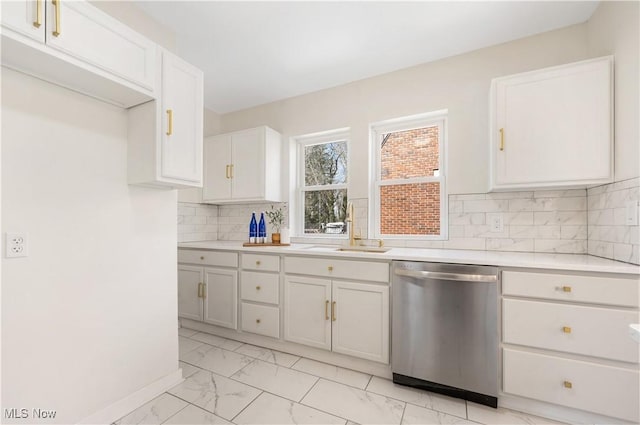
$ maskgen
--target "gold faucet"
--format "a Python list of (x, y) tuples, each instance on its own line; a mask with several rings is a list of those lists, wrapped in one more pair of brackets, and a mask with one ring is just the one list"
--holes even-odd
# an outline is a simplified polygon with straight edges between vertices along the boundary
[(354, 216), (354, 209), (353, 202), (349, 201), (347, 205), (347, 216), (345, 220), (348, 224), (349, 246), (356, 246), (356, 240), (354, 234), (355, 223)]

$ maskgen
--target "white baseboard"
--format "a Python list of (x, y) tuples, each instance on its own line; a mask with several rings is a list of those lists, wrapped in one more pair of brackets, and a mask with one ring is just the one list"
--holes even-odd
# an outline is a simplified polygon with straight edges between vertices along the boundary
[(119, 419), (183, 381), (182, 372), (181, 368), (176, 371), (123, 398), (101, 410), (81, 420), (78, 424), (110, 424)]

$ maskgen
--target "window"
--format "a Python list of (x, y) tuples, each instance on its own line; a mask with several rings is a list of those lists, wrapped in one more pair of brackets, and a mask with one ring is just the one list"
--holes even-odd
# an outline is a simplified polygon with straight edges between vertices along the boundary
[(297, 225), (297, 234), (301, 236), (319, 235), (341, 235), (346, 233), (347, 186), (348, 144), (348, 130), (343, 129), (330, 132), (314, 134), (295, 138), (297, 150), (298, 190), (296, 206), (297, 222), (301, 224)]
[(373, 153), (373, 166), (371, 206), (373, 232), (375, 237), (429, 239), (446, 239), (447, 234), (446, 209), (447, 199), (445, 187), (445, 166), (446, 110), (438, 112), (386, 121), (371, 126)]

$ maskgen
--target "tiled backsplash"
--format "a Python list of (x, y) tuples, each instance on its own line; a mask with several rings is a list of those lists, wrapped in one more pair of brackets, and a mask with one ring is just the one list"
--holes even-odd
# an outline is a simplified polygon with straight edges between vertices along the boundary
[[(640, 227), (625, 225), (625, 209), (627, 202), (639, 199), (640, 178), (589, 189), (561, 190), (550, 190), (449, 195), (449, 239), (445, 241), (397, 240), (384, 239), (387, 246), (557, 253), (590, 254), (638, 264), (640, 255)], [(260, 212), (270, 209), (271, 203), (211, 206), (179, 203), (179, 241), (213, 240), (246, 240), (249, 219), (252, 211)], [(360, 231), (363, 238), (368, 238), (368, 198), (353, 199), (356, 219), (356, 231)], [(503, 218), (503, 231), (491, 233), (489, 224), (492, 214), (501, 214)], [(303, 243), (342, 243), (344, 239), (324, 239), (297, 237), (292, 241)], [(198, 216), (207, 216), (206, 221)]]
[(626, 225), (626, 210), (627, 204), (635, 202), (637, 204), (640, 199), (640, 177), (588, 189), (588, 254), (636, 264), (640, 264), (640, 227), (636, 225)]
[(218, 239), (218, 207), (214, 205), (210, 205), (193, 203), (184, 203), (180, 202), (178, 205), (178, 242), (188, 242), (195, 241), (214, 240)]

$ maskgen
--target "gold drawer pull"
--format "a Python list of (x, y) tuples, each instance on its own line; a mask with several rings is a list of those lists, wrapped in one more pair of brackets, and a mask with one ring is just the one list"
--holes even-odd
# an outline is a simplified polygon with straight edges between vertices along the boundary
[(258, 292), (261, 288), (262, 287), (258, 285), (257, 287), (256, 285), (256, 290), (258, 290)]
[(226, 165), (226, 168), (225, 175), (228, 180), (230, 177), (230, 165)]
[(563, 384), (564, 387), (570, 389), (572, 388), (572, 383), (569, 381), (564, 381)]
[(60, 36), (61, 32), (60, 14), (61, 4), (61, 0), (52, 0), (52, 3), (55, 9), (55, 28), (52, 32), (52, 35), (56, 37)]
[(572, 328), (567, 326), (564, 326), (562, 329), (563, 332), (568, 334), (572, 332)]
[(202, 289), (203, 289), (202, 287), (203, 283), (201, 282), (199, 282), (198, 285), (198, 298), (202, 298)]
[(166, 111), (168, 124), (167, 125), (167, 130), (166, 135), (171, 136), (173, 133), (173, 113), (172, 109), (167, 109)]
[(569, 286), (563, 286), (562, 289), (563, 292), (571, 292), (572, 290), (573, 289)]
[(256, 266), (260, 266), (261, 262), (260, 261), (256, 261)]
[(325, 303), (325, 320), (329, 320), (330, 319), (328, 309), (330, 301), (328, 300), (326, 300)]
[(256, 319), (256, 323), (259, 324), (261, 323), (261, 320), (260, 319)]
[(500, 135), (500, 145), (499, 149), (500, 151), (504, 151), (504, 129), (502, 128), (499, 129)]
[(328, 271), (331, 272), (333, 271), (333, 267), (332, 266), (328, 266)]
[(203, 260), (206, 258), (203, 256), (201, 256), (200, 259)]
[(202, 283), (202, 298), (205, 299), (206, 297), (206, 283)]
[(36, 0), (36, 18), (34, 22), (33, 20), (33, 26), (38, 29), (41, 25), (42, 9), (42, 1), (44, 0)]
[(332, 314), (332, 321), (336, 321), (336, 301), (333, 301), (332, 304), (332, 310), (331, 308)]

